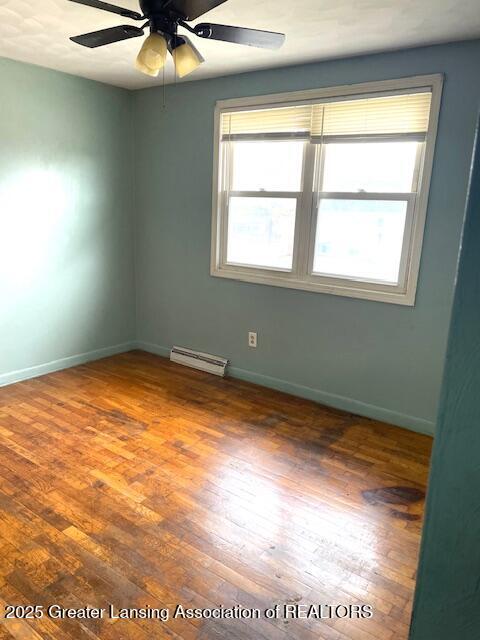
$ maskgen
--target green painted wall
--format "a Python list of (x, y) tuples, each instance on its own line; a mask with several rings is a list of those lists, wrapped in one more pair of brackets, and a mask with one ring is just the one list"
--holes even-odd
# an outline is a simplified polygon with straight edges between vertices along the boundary
[[(0, 59), (0, 335), (0, 384), (115, 351), (137, 340), (142, 347), (165, 354), (174, 343), (230, 357), (232, 374), (362, 414), (433, 433), (451, 309), (454, 277), (479, 96), (480, 40), (232, 76), (168, 87), (165, 111), (161, 88), (131, 93), (62, 74)], [(412, 308), (217, 279), (209, 276), (214, 103), (219, 99), (439, 72), (446, 77), (416, 307)], [(259, 331), (259, 349), (247, 349), (247, 331)]]
[(0, 58), (0, 384), (79, 361), (87, 351), (89, 358), (109, 352), (111, 347), (135, 339), (132, 204), (131, 95), (127, 92), (70, 76)]
[(480, 633), (480, 511), (479, 505), (480, 469), (480, 294), (480, 138), (478, 134), (477, 150), (471, 176), (471, 189), (465, 224), (443, 385), (440, 404), (437, 436), (433, 454), (430, 483), (411, 634), (411, 640), (478, 640)]
[[(137, 336), (146, 348), (164, 354), (173, 343), (230, 357), (233, 374), (360, 413), (424, 431), (433, 433), (450, 318), (454, 280), (476, 118), (480, 101), (480, 40), (294, 67), (181, 84), (167, 89), (167, 110), (163, 110), (161, 89), (144, 90), (133, 95), (136, 126), (137, 304)], [(446, 77), (416, 307), (411, 308), (212, 278), (209, 274), (214, 103), (221, 99), (439, 72)], [(259, 348), (255, 351), (247, 348), (247, 331), (259, 332)]]

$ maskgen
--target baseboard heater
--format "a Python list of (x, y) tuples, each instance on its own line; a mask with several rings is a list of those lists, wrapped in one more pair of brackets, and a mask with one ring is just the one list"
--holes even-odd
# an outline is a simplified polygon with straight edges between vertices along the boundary
[(208, 372), (221, 377), (225, 376), (228, 360), (217, 356), (195, 351), (181, 347), (174, 346), (171, 351), (170, 357), (170, 361), (193, 368)]

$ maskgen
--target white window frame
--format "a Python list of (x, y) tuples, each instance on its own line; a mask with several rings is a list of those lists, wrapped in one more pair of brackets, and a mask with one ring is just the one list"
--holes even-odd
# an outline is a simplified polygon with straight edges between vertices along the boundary
[[(219, 101), (215, 107), (212, 230), (211, 275), (253, 283), (270, 285), (410, 306), (414, 306), (417, 287), (439, 115), (443, 83), (443, 74), (430, 75), (296, 92)], [(414, 176), (414, 182), (421, 187), (414, 193), (319, 193), (317, 188), (321, 179), (322, 163), (316, 155), (322, 153), (323, 145), (305, 143), (305, 158), (301, 192), (234, 192), (226, 190), (225, 183), (230, 181), (219, 171), (223, 165), (221, 135), (221, 117), (224, 112), (282, 106), (349, 97), (377, 94), (399, 93), (422, 89), (430, 91), (432, 95), (429, 125), (417, 164), (421, 171)], [(395, 285), (344, 277), (331, 277), (313, 274), (315, 235), (319, 198), (375, 199), (408, 201), (408, 205), (400, 270), (399, 284)], [(250, 195), (256, 197), (284, 197), (297, 199), (297, 209), (292, 270), (287, 270), (232, 264), (226, 261), (228, 222), (227, 198), (236, 195)], [(391, 141), (399, 140), (397, 136), (388, 136)]]

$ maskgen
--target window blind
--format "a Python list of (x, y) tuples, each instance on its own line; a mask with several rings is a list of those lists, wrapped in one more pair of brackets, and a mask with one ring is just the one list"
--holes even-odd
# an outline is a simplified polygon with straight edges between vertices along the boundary
[(263, 134), (275, 136), (277, 134), (288, 134), (294, 137), (310, 138), (312, 115), (312, 105), (303, 105), (269, 109), (231, 112), (222, 114), (222, 137), (227, 138), (235, 138), (239, 136), (255, 136)]
[(221, 123), (222, 140), (290, 137), (310, 139), (314, 142), (327, 141), (332, 138), (347, 138), (367, 136), (392, 136), (390, 135), (424, 137), (428, 129), (431, 101), (431, 92), (393, 95), (377, 97), (365, 97), (314, 104), (222, 113)]

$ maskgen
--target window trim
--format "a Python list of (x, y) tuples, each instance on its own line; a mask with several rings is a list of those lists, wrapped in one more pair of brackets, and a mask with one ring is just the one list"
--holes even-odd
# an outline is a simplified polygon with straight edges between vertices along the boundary
[[(215, 109), (214, 132), (214, 149), (212, 209), (211, 260), (210, 272), (212, 276), (252, 283), (310, 291), (409, 306), (414, 306), (417, 288), (438, 124), (443, 84), (443, 74), (428, 75), (294, 92), (217, 101)], [(408, 206), (404, 244), (400, 269), (405, 275), (405, 282), (401, 285), (376, 284), (362, 280), (313, 275), (309, 275), (309, 269), (313, 264), (314, 227), (316, 211), (305, 183), (315, 185), (319, 178), (311, 169), (315, 164), (311, 159), (303, 164), (306, 169), (302, 178), (303, 191), (299, 198), (297, 192), (289, 192), (288, 197), (298, 197), (297, 214), (293, 262), (293, 272), (277, 269), (227, 264), (225, 255), (227, 226), (223, 213), (225, 206), (222, 189), (224, 177), (220, 173), (221, 159), (221, 116), (224, 111), (239, 110), (258, 107), (277, 107), (309, 101), (343, 98), (365, 95), (408, 92), (413, 89), (429, 89), (432, 95), (429, 126), (423, 147), (423, 161), (420, 165), (422, 173), (413, 178), (422, 185), (414, 199), (414, 207)], [(316, 154), (315, 145), (306, 144), (306, 154)], [(407, 191), (398, 198), (407, 200), (413, 196)], [(297, 271), (305, 272), (305, 277), (298, 278)], [(318, 191), (313, 188), (314, 198), (320, 197)], [(392, 193), (385, 193), (386, 199), (391, 199)], [(280, 192), (269, 192), (271, 196)]]

